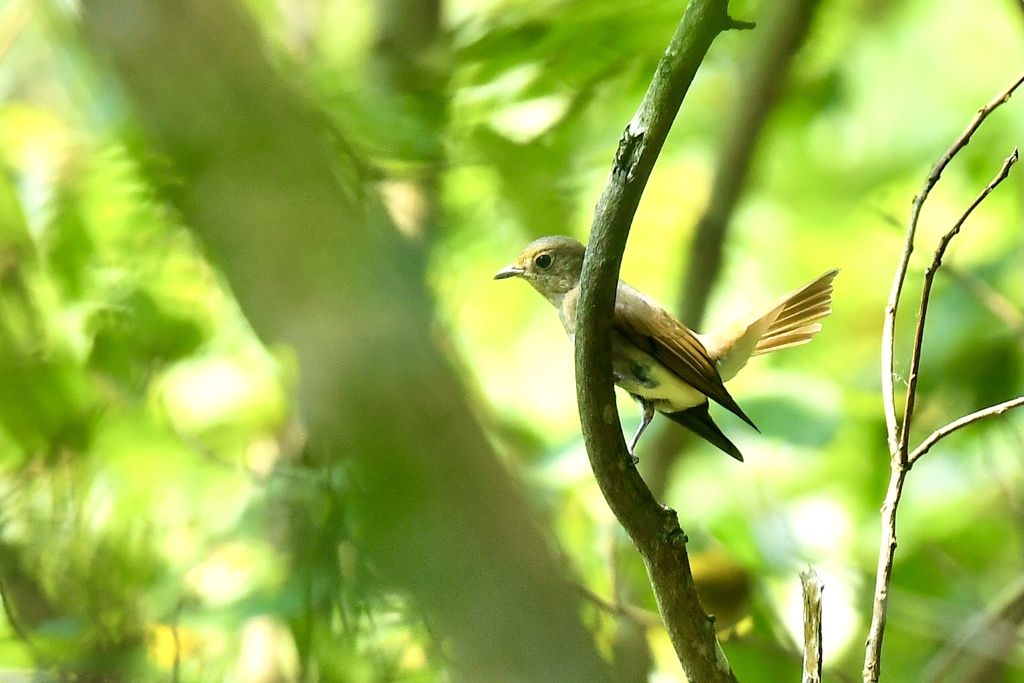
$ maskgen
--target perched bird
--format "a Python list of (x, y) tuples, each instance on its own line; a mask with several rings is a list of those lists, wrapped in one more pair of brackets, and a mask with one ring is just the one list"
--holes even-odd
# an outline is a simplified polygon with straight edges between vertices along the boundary
[[(687, 428), (741, 462), (741, 452), (722, 432), (709, 414), (709, 398), (758, 429), (727, 391), (724, 382), (732, 379), (751, 357), (809, 342), (821, 328), (820, 321), (831, 313), (832, 282), (839, 270), (830, 270), (811, 282), (758, 309), (734, 319), (714, 334), (695, 334), (654, 301), (626, 283), (619, 280), (613, 318), (613, 380), (639, 403), (643, 418), (628, 448), (636, 463), (635, 446), (657, 411)], [(567, 334), (575, 341), (577, 307), (585, 245), (564, 235), (539, 238), (525, 248), (515, 262), (498, 272), (494, 279), (523, 278), (554, 305)]]

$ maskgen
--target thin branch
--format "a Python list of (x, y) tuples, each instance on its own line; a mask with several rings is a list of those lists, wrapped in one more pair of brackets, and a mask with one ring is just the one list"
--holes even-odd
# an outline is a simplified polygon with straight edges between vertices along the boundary
[(866, 644), (865, 663), (863, 674), (864, 683), (877, 683), (880, 674), (881, 648), (886, 622), (889, 590), (896, 547), (896, 514), (906, 477), (909, 470), (905, 462), (896, 456), (890, 460), (890, 479), (881, 512), (881, 524), (882, 528), (879, 554), (876, 569), (876, 578), (873, 601), (871, 622)]
[(668, 634), (689, 680), (711, 682), (736, 680), (716, 639), (713, 622), (703, 610), (693, 580), (686, 551), (686, 537), (679, 525), (675, 512), (660, 505), (630, 462), (616, 412), (611, 363), (611, 319), (620, 265), (630, 226), (652, 168), (694, 75), (716, 35), (730, 27), (726, 0), (691, 0), (641, 104), (620, 140), (613, 167), (596, 209), (582, 274), (576, 341), (576, 373), (578, 401), (583, 433), (594, 474), (607, 503), (642, 555)]
[[(724, 246), (733, 213), (743, 194), (766, 123), (782, 96), (794, 57), (806, 40), (819, 0), (783, 0), (772, 5), (760, 28), (746, 60), (740, 81), (740, 89), (717, 161), (708, 204), (697, 222), (690, 248), (684, 277), (679, 282), (680, 319), (692, 329), (700, 329), (711, 291), (720, 273)], [(663, 493), (671, 464), (682, 451), (681, 443), (688, 433), (677, 429), (662, 429), (644, 456), (645, 478), (657, 496)]]
[[(620, 552), (632, 552), (632, 547), (627, 548), (621, 538), (618, 522), (613, 521), (607, 527), (606, 551), (607, 555), (608, 581), (611, 587), (611, 599), (609, 603), (616, 621), (611, 646), (612, 679), (621, 683), (647, 683), (654, 664), (654, 655), (647, 632), (651, 627), (665, 628), (660, 614), (637, 606), (637, 592), (645, 589), (630, 581), (620, 571)], [(604, 600), (598, 597), (599, 604)]]
[(1024, 405), (1024, 397), (1018, 397), (972, 413), (951, 422), (935, 431), (920, 444), (908, 457), (908, 466), (912, 466), (917, 460), (928, 452), (934, 445), (947, 436), (973, 423), (986, 418), (1003, 414), (1009, 410)]
[(968, 218), (981, 203), (1008, 175), (1011, 168), (1018, 160), (1018, 151), (1016, 147), (1004, 161), (998, 173), (980, 193), (951, 228), (941, 237), (930, 264), (924, 274), (924, 281), (913, 343), (910, 369), (907, 384), (903, 418), (899, 436), (897, 452), (901, 461), (906, 463), (909, 444), (909, 438), (916, 396), (925, 327), (930, 297), (935, 277), (950, 242), (957, 235)]
[(866, 646), (863, 679), (866, 683), (877, 683), (880, 673), (881, 650), (886, 621), (888, 597), (896, 546), (896, 515), (906, 477), (910, 467), (908, 455), (910, 424), (913, 412), (925, 320), (932, 282), (948, 245), (977, 205), (1004, 179), (1018, 157), (1016, 149), (1006, 160), (997, 175), (940, 241), (926, 274), (914, 343), (912, 366), (908, 381), (907, 398), (902, 426), (897, 423), (895, 401), (894, 370), (895, 327), (897, 310), (914, 244), (914, 238), (923, 204), (953, 157), (968, 144), (973, 134), (992, 111), (1005, 102), (1024, 81), (1024, 74), (1020, 74), (1006, 89), (978, 111), (967, 128), (932, 168), (922, 189), (913, 201), (903, 252), (897, 268), (886, 309), (882, 336), (881, 359), (883, 402), (890, 455), (890, 479), (881, 512), (881, 535), (871, 620)]
[[(977, 275), (961, 269), (955, 265), (947, 262), (943, 264), (942, 273), (954, 280), (973, 296), (995, 316), (1001, 320), (1007, 327), (1016, 332), (1024, 332), (1024, 314), (1017, 305)], [(902, 228), (901, 222), (889, 212), (879, 211), (879, 215), (887, 225), (896, 228)]]
[(22, 625), (20, 619), (14, 614), (14, 607), (10, 599), (5, 580), (0, 579), (0, 605), (9, 625), (17, 638), (29, 647), (30, 651), (35, 649), (29, 635)]
[(9, 3), (0, 14), (0, 61), (4, 58), (30, 21), (34, 12), (36, 3), (32, 0), (23, 0)]
[(891, 455), (898, 452), (899, 429), (896, 416), (894, 379), (895, 369), (894, 362), (895, 328), (897, 311), (911, 256), (917, 227), (924, 202), (954, 156), (967, 145), (973, 135), (990, 113), (1007, 101), (1013, 93), (1024, 81), (1023, 72), (1008, 87), (979, 110), (961, 135), (933, 166), (922, 189), (913, 201), (905, 239), (904, 249), (895, 275), (886, 308), (881, 347), (882, 361), (881, 382), (889, 448)]
[[(896, 515), (905, 480), (911, 465), (908, 455), (908, 440), (915, 402), (918, 376), (925, 323), (933, 280), (948, 246), (972, 212), (1006, 176), (1018, 157), (1016, 148), (1004, 162), (999, 172), (973, 202), (949, 231), (943, 235), (924, 276), (924, 283), (913, 345), (911, 369), (908, 381), (903, 423), (894, 450), (890, 450), (890, 480), (882, 510), (882, 528), (871, 622), (866, 647), (864, 675), (864, 683), (877, 683), (880, 671), (881, 648), (886, 622), (888, 595), (896, 546)], [(891, 393), (884, 396), (887, 405), (893, 403)], [(900, 269), (905, 275), (906, 263), (901, 261)], [(887, 327), (889, 321), (887, 308)]]
[(806, 571), (801, 573), (801, 578), (803, 597), (804, 649), (802, 683), (821, 683), (822, 673), (822, 595), (824, 584), (813, 568), (809, 567)]

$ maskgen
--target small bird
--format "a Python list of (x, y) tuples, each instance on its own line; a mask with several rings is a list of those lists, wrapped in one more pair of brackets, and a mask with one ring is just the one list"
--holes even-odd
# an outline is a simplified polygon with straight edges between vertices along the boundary
[[(687, 428), (739, 461), (744, 460), (738, 448), (725, 436), (709, 414), (709, 398), (758, 429), (723, 386), (743, 368), (750, 357), (806, 343), (821, 329), (820, 321), (831, 313), (832, 282), (839, 272), (836, 268), (765, 306), (734, 319), (712, 335), (694, 333), (653, 300), (623, 281), (619, 280), (613, 317), (613, 380), (640, 404), (642, 419), (628, 449), (636, 464), (635, 447), (656, 411)], [(581, 273), (586, 247), (571, 237), (551, 236), (540, 238), (526, 247), (514, 263), (499, 271), (493, 279), (518, 277), (526, 280), (556, 308), (563, 327), (574, 343)]]

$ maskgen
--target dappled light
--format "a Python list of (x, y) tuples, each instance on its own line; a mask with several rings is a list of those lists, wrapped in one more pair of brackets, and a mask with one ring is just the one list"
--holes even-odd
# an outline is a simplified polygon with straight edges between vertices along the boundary
[[(575, 339), (565, 334), (552, 288), (494, 276), (540, 236), (565, 235), (586, 244), (605, 184), (633, 182), (620, 145), (683, 15), (686, 2), (355, 0), (6, 2), (0, 20), (0, 681), (317, 683), (682, 681), (687, 668), (656, 566), (591, 467), (576, 391)], [(678, 401), (658, 414), (619, 468), (676, 515), (683, 534), (659, 539), (682, 550), (705, 613), (704, 635), (721, 643), (722, 681), (799, 681), (805, 644), (800, 573), (812, 566), (822, 582), (823, 681), (1011, 682), (1023, 677), (1024, 429), (1023, 176), (1012, 153), (1024, 140), (1024, 94), (1019, 87), (1024, 14), (1018, 2), (728, 2), (729, 16), (757, 28), (717, 32), (690, 86), (629, 226), (620, 277), (697, 332), (708, 366), (675, 355), (615, 380), (644, 396), (646, 374), (671, 366), (726, 439), (695, 438)], [(816, 308), (799, 346), (751, 357), (740, 373), (712, 346), (724, 325), (836, 270), (829, 315)], [(879, 601), (879, 507), (899, 476), (899, 542)], [(933, 167), (985, 103), (1006, 91), (921, 204), (912, 205)], [(628, 444), (641, 416), (629, 393), (619, 390), (599, 418)], [(899, 310), (885, 316), (908, 225), (917, 229)], [(655, 334), (619, 313), (617, 334), (641, 350)], [(879, 374), (886, 321), (893, 327), (891, 402)], [(864, 640), (884, 627), (874, 662)], [(926, 309), (923, 343), (914, 345), (915, 326)]]

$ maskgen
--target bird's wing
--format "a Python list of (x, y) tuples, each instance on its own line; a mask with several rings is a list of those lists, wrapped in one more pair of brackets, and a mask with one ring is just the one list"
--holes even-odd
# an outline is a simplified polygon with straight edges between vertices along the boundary
[(637, 290), (624, 283), (619, 283), (613, 320), (613, 329), (627, 341), (658, 361), (686, 383), (735, 414), (756, 429), (753, 423), (738, 406), (725, 387), (714, 362), (701, 342), (690, 330), (660, 306), (649, 299)]
[(724, 434), (711, 417), (708, 408), (708, 403), (704, 402), (700, 405), (685, 410), (672, 413), (663, 413), (665, 416), (692, 431), (696, 434), (740, 462), (744, 461), (740, 451)]

